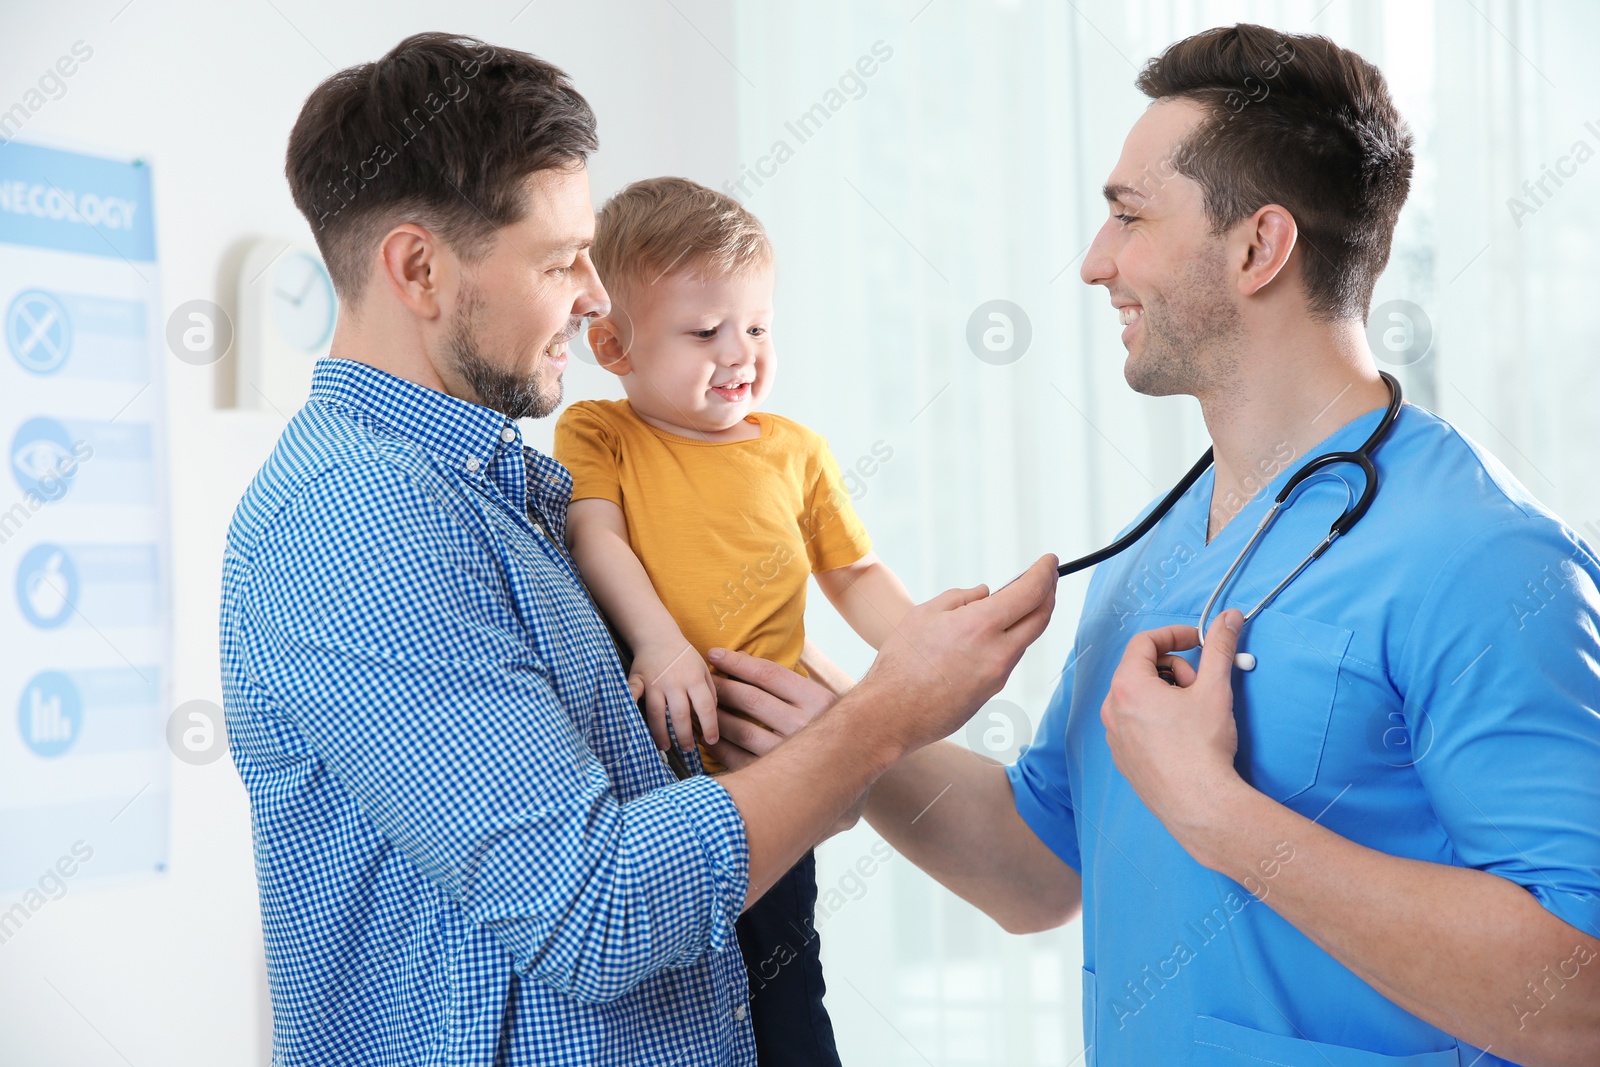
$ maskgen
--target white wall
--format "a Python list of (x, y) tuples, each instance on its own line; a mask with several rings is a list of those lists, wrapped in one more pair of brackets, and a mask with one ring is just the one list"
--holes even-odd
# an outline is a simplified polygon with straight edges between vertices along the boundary
[[(11, 106), (78, 40), (94, 54), (17, 136), (144, 156), (153, 166), (163, 309), (200, 297), (228, 304), (218, 278), (226, 251), (247, 234), (311, 240), (281, 176), (287, 135), (307, 93), (335, 69), (376, 58), (410, 32), (442, 29), (533, 52), (566, 68), (598, 113), (602, 148), (590, 167), (597, 200), (634, 178), (675, 172), (716, 186), (735, 171), (733, 71), (718, 54), (732, 51), (729, 0), (620, 0), (568, 5), (482, 0), (440, 8), (415, 2), (345, 7), (300, 0), (222, 4), (172, 0), (107, 0), (84, 5), (8, 5), (0, 45), (0, 111)], [(230, 760), (199, 768), (173, 760), (170, 868), (164, 876), (118, 887), (74, 886), (0, 947), (0, 1067), (16, 1064), (197, 1065), (266, 1063), (269, 1034), (247, 800)], [(217, 607), (223, 539), (233, 506), (282, 429), (279, 417), (217, 409), (214, 367), (197, 368), (167, 357), (176, 653), (173, 700), (221, 699), (217, 662)], [(568, 376), (568, 396), (617, 395), (614, 380), (576, 359)], [(551, 419), (531, 428), (531, 443), (548, 447)]]

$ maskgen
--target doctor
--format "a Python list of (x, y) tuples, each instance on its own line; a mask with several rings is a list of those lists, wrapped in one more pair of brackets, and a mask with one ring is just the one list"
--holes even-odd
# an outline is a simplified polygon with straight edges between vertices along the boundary
[[(1593, 1065), (1600, 1061), (1600, 574), (1593, 552), (1484, 451), (1434, 414), (1406, 405), (1374, 455), (1381, 487), (1366, 518), (1241, 627), (1241, 617), (1295, 568), (1363, 484), (1353, 465), (1311, 479), (1219, 596), (1201, 656), (1194, 623), (1283, 483), (1312, 456), (1359, 446), (1375, 428), (1390, 397), (1365, 343), (1363, 325), (1412, 173), (1411, 139), (1375, 67), (1324, 39), (1237, 25), (1180, 41), (1148, 65), (1136, 84), (1154, 102), (1134, 125), (1104, 191), (1110, 211), (1081, 268), (1084, 282), (1105, 287), (1125, 326), (1126, 380), (1142, 394), (1196, 396), (1215, 446), (1215, 465), (1142, 542), (1094, 574), (1074, 648), (1032, 747), (1005, 769), (947, 741), (909, 756), (873, 786), (865, 814), (895, 847), (1013, 933), (1057, 927), (1083, 912), (1083, 1009), (1090, 1064)], [(730, 654), (723, 703), (800, 724), (831, 700), (816, 684)], [(727, 716), (723, 736), (758, 752), (771, 746)], [(1235, 650), (1254, 656), (1253, 670), (1234, 668)]]

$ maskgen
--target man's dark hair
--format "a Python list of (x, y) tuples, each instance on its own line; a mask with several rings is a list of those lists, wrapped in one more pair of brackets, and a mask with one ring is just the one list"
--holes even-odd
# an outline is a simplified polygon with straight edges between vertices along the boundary
[(1296, 220), (1310, 310), (1328, 318), (1358, 317), (1365, 322), (1376, 280), (1386, 265), (1398, 214), (1408, 195), (1413, 166), (1412, 135), (1396, 109), (1381, 72), (1365, 59), (1321, 36), (1286, 34), (1256, 24), (1212, 29), (1177, 42), (1148, 62), (1135, 81), (1140, 91), (1154, 99), (1187, 98), (1210, 110), (1178, 152), (1172, 167), (1201, 186), (1208, 218), (1217, 234), (1271, 202), (1286, 207)]
[(423, 32), (407, 38), (381, 59), (340, 71), (319, 85), (305, 102), (289, 138), (285, 170), (295, 204), (309, 222), (340, 298), (350, 305), (360, 300), (374, 249), (393, 225), (409, 221), (427, 227), (470, 263), (488, 252), (496, 229), (521, 221), (527, 208), (524, 179), (535, 171), (580, 164), (598, 147), (593, 112), (560, 69), (527, 53), (491, 47), (473, 37)]

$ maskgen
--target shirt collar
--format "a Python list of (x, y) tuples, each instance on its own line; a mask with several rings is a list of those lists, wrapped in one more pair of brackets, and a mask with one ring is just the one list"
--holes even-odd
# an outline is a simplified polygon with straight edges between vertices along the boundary
[(527, 482), (532, 498), (543, 514), (564, 531), (567, 511), (572, 493), (573, 481), (567, 469), (554, 459), (530, 447), (525, 449)]
[[(418, 444), (463, 478), (473, 482), (510, 480), (514, 500), (524, 484), (521, 437), (515, 422), (502, 413), (395, 376), (357, 360), (331, 357), (319, 360), (314, 367), (311, 397), (347, 411), (362, 420)], [(497, 462), (509, 455), (516, 463)]]

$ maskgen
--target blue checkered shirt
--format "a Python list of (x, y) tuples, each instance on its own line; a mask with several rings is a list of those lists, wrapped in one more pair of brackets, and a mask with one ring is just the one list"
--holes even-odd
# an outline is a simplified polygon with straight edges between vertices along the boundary
[(607, 633), (561, 545), (571, 478), (556, 461), (522, 445), (516, 425), (502, 415), (346, 359), (319, 362), (311, 395), (242, 499), (228, 535), (220, 632), (226, 717), (233, 759), (249, 792), (273, 1012), (275, 1065), (755, 1064), (746, 983), (734, 926), (747, 889), (747, 840), (729, 794), (704, 775), (677, 782), (652, 744)]

